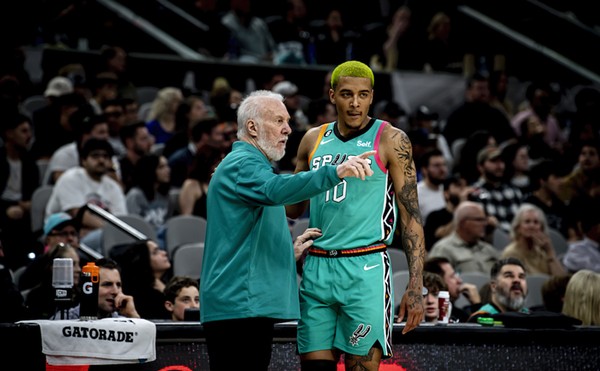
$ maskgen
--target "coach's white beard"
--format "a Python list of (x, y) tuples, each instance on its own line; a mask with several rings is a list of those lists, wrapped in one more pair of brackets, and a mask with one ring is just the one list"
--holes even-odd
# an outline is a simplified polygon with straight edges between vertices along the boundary
[(279, 161), (285, 154), (285, 149), (280, 150), (275, 146), (269, 143), (262, 134), (258, 136), (257, 143), (259, 147), (267, 156), (270, 160), (275, 161)]

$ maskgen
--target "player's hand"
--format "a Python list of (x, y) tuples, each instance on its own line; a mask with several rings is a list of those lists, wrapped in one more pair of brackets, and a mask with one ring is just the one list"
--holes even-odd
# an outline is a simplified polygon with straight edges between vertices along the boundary
[(294, 242), (294, 251), (295, 259), (298, 260), (302, 255), (306, 249), (313, 245), (313, 240), (321, 236), (322, 236), (321, 230), (317, 228), (307, 228), (302, 234), (298, 236)]
[(400, 323), (408, 312), (408, 316), (402, 334), (404, 334), (419, 326), (424, 317), (423, 299), (422, 292), (422, 288), (411, 288), (409, 287), (404, 294), (401, 301), (398, 319)]
[(368, 176), (374, 175), (373, 174), (368, 157), (376, 154), (376, 151), (367, 151), (357, 156), (353, 156), (343, 163), (337, 166), (337, 174), (340, 179), (347, 177), (355, 177), (359, 178), (363, 180)]

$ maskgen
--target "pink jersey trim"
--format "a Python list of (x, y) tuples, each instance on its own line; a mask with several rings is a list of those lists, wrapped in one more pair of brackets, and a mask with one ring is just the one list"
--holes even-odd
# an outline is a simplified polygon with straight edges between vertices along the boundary
[(381, 159), (379, 153), (379, 146), (380, 140), (383, 130), (389, 122), (384, 121), (382, 125), (381, 124), (376, 135), (374, 147), (374, 150), (377, 152), (374, 157), (376, 162), (380, 169), (384, 174), (387, 173), (387, 169), (386, 169), (384, 164)]

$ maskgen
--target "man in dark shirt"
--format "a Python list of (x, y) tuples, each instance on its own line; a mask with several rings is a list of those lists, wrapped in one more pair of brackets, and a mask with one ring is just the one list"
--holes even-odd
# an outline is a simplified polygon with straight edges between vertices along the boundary
[(479, 130), (486, 130), (492, 133), (498, 144), (502, 143), (507, 140), (512, 138), (516, 138), (516, 134), (513, 129), (507, 117), (498, 109), (490, 105), (490, 95), (488, 77), (478, 73), (476, 73), (468, 79), (465, 95), (465, 101), (451, 112), (447, 119), (442, 133), (446, 139), (450, 147), (456, 139), (466, 138), (472, 133)]

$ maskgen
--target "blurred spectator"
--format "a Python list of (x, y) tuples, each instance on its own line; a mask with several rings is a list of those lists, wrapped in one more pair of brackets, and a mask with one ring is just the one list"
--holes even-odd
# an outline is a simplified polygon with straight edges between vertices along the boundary
[(446, 124), (442, 132), (451, 147), (455, 140), (468, 137), (469, 135), (478, 130), (488, 130), (499, 144), (509, 139), (516, 138), (515, 132), (511, 126), (510, 122), (503, 112), (490, 105), (490, 96), (488, 76), (483, 74), (475, 73), (467, 79), (464, 102), (452, 110), (446, 121)]
[(0, 224), (3, 231), (5, 263), (10, 269), (15, 269), (27, 263), (29, 250), (33, 245), (34, 239), (31, 233), (31, 198), (35, 190), (40, 185), (38, 166), (29, 149), (33, 138), (31, 120), (26, 116), (16, 112), (12, 114), (6, 113), (2, 120), (0, 128), (0, 137), (4, 143), (0, 147)]
[(171, 317), (164, 306), (165, 298), (163, 291), (172, 273), (171, 266), (166, 250), (161, 249), (153, 240), (145, 240), (126, 245), (113, 247), (110, 254), (121, 267), (123, 290), (135, 298), (137, 311), (142, 319), (166, 319)]
[(231, 86), (228, 80), (224, 77), (221, 76), (214, 79), (210, 94), (210, 104), (215, 110), (218, 120), (222, 122), (236, 122), (236, 112), (239, 105), (241, 103), (242, 95), (241, 91)]
[(228, 28), (231, 34), (229, 42), (229, 50), (226, 57), (231, 60), (237, 60), (248, 63), (267, 62), (273, 62), (273, 54), (275, 50), (275, 42), (266, 23), (259, 17), (254, 14), (251, 0), (230, 0), (230, 9), (221, 19), (224, 26)]
[(140, 105), (137, 99), (127, 98), (123, 98), (122, 100), (124, 108), (124, 126), (135, 122), (139, 120), (139, 113)]
[(491, 293), (491, 301), (485, 304), (476, 312), (470, 316), (469, 321), (477, 323), (477, 319), (483, 317), (489, 317), (495, 314), (510, 312), (514, 312), (529, 313), (529, 309), (525, 307), (525, 301), (528, 291), (526, 276), (526, 271), (522, 263), (517, 258), (505, 258), (497, 262), (491, 269), (491, 279), (490, 283)]
[(202, 97), (198, 95), (190, 95), (179, 105), (175, 114), (176, 125), (176, 131), (172, 138), (167, 141), (161, 154), (168, 158), (175, 152), (182, 148), (186, 147), (190, 142), (191, 132), (196, 125), (202, 121), (211, 118), (213, 118), (214, 114), (207, 106)]
[(487, 242), (482, 239), (485, 237), (485, 227), (487, 223), (487, 218), (484, 212), (482, 205), (471, 201), (464, 201), (459, 204), (455, 211), (454, 216), (455, 229), (452, 233), (436, 242), (429, 253), (428, 257), (444, 257), (448, 258), (451, 264), (460, 272), (488, 272), (491, 267), (500, 257), (500, 252)]
[(77, 93), (84, 97), (88, 100), (92, 98), (92, 93), (90, 89), (89, 82), (87, 78), (87, 72), (83, 64), (79, 63), (72, 63), (65, 65), (59, 69), (58, 74), (60, 76), (68, 78), (71, 82), (73, 86), (73, 92)]
[(102, 114), (105, 118), (108, 125), (108, 129), (109, 135), (108, 140), (112, 145), (115, 152), (115, 156), (120, 157), (125, 154), (125, 150), (123, 142), (122, 142), (119, 134), (121, 129), (125, 124), (125, 107), (122, 99), (116, 99), (104, 101), (101, 106)]
[(226, 124), (218, 122), (216, 119), (211, 118), (203, 120), (197, 124), (190, 130), (191, 134), (189, 138), (189, 142), (187, 146), (176, 151), (168, 159), (168, 163), (171, 169), (171, 185), (177, 188), (181, 188), (185, 180), (188, 176), (196, 154), (202, 146), (211, 146), (218, 150), (224, 150), (226, 145), (225, 142), (225, 134)]
[(382, 70), (387, 72), (391, 72), (397, 70), (422, 70), (423, 66), (423, 53), (418, 53), (422, 40), (417, 29), (413, 26), (413, 14), (410, 7), (403, 5), (396, 9), (384, 28), (381, 29), (381, 34), (374, 35), (367, 33), (361, 38), (366, 38), (371, 35), (367, 41), (380, 48), (370, 55), (370, 63), (375, 70)]
[(224, 129), (223, 134), (225, 139), (223, 143), (222, 149), (225, 154), (229, 153), (232, 149), (233, 143), (239, 140), (237, 136), (238, 126), (237, 121), (223, 121)]
[(454, 224), (453, 215), (456, 208), (461, 202), (466, 201), (470, 192), (474, 189), (466, 185), (466, 181), (457, 174), (454, 174), (445, 179), (443, 183), (443, 195), (445, 203), (443, 207), (436, 210), (432, 210), (426, 218), (424, 227), (426, 250), (430, 251), (432, 246), (440, 239), (449, 235), (454, 230)]
[(180, 214), (185, 215), (194, 215), (207, 218), (206, 206), (208, 186), (211, 178), (217, 166), (226, 155), (219, 149), (209, 145), (203, 145), (197, 149), (187, 177), (183, 183), (178, 199)]
[(93, 79), (91, 83), (92, 89), (92, 97), (89, 101), (89, 103), (93, 108), (96, 114), (102, 114), (102, 106), (105, 101), (117, 99), (119, 95), (118, 88), (118, 76), (113, 72), (99, 72)]
[[(480, 308), (482, 302), (476, 285), (469, 283), (463, 282), (459, 274), (455, 270), (453, 266), (447, 258), (443, 257), (429, 257), (424, 264), (424, 272), (430, 272), (441, 277), (450, 296), (450, 300), (453, 305), (450, 317), (451, 321), (462, 323), (467, 321), (471, 313)], [(462, 295), (468, 300), (469, 305), (463, 308), (458, 307), (455, 303)]]
[(529, 156), (532, 163), (536, 163), (544, 160), (545, 159), (561, 159), (561, 161), (566, 162), (562, 157), (561, 153), (554, 149), (544, 141), (545, 130), (538, 118), (533, 115), (522, 120), (520, 124), (521, 133), (517, 140), (523, 143), (527, 143)]
[(127, 64), (128, 56), (126, 51), (122, 47), (114, 45), (110, 45), (104, 46), (100, 49), (100, 61), (99, 72), (109, 72), (115, 75), (117, 79), (117, 98), (130, 98), (135, 99), (137, 98), (136, 87), (130, 79), (128, 75)]
[(566, 138), (558, 120), (552, 111), (554, 107), (558, 102), (558, 96), (549, 83), (541, 82), (533, 82), (528, 85), (526, 93), (527, 107), (514, 115), (511, 121), (512, 126), (517, 135), (521, 135), (521, 123), (529, 117), (536, 117), (541, 126), (545, 143), (558, 152), (562, 153)]
[(43, 94), (48, 100), (49, 103), (53, 103), (57, 98), (63, 95), (73, 93), (74, 89), (72, 81), (66, 77), (60, 76), (56, 76), (49, 81)]
[[(70, 119), (71, 115), (81, 109), (89, 108), (89, 105), (85, 97), (77, 93), (64, 93), (52, 99), (49, 105), (34, 111), (32, 118), (35, 139), (33, 144), (32, 151), (34, 155), (37, 159), (49, 159), (56, 150), (61, 146), (75, 140), (75, 134), (74, 129), (70, 123)], [(52, 88), (45, 93), (57, 94)]]
[(79, 152), (86, 141), (91, 138), (105, 140), (109, 140), (109, 131), (107, 119), (104, 115), (97, 115), (85, 112), (81, 110), (71, 115), (70, 122), (74, 129), (76, 136), (74, 141), (58, 148), (51, 157), (42, 183), (47, 184), (54, 185), (61, 175), (67, 170), (80, 165)]
[(23, 291), (29, 289), (41, 283), (44, 273), (44, 269), (47, 264), (50, 257), (49, 253), (55, 245), (66, 244), (78, 249), (79, 245), (79, 223), (68, 214), (63, 212), (59, 212), (51, 215), (44, 224), (43, 237), (44, 244), (42, 252), (35, 257), (27, 266), (19, 279), (19, 289)]
[(570, 272), (576, 272), (583, 269), (587, 269), (600, 273), (600, 213), (597, 211), (600, 210), (600, 203), (597, 198), (589, 201), (580, 211), (582, 215), (580, 222), (583, 236), (581, 240), (570, 243), (567, 251), (563, 259), (563, 263), (566, 269)]
[(447, 164), (442, 152), (438, 149), (434, 149), (425, 153), (421, 158), (421, 172), (422, 178), (417, 184), (417, 189), (420, 213), (423, 220), (425, 220), (431, 211), (444, 208), (445, 204), (443, 184), (448, 175), (448, 169)]
[(490, 104), (504, 113), (510, 121), (515, 113), (514, 103), (507, 97), (509, 78), (507, 71), (503, 69), (497, 69), (491, 72), (489, 80), (490, 98)]
[(564, 179), (560, 188), (560, 198), (568, 204), (573, 202), (578, 199), (583, 200), (600, 195), (600, 140), (590, 140), (582, 143), (580, 148), (578, 160), (577, 164), (571, 172)]
[[(2, 110), (9, 108), (10, 110), (17, 111), (21, 108), (25, 108), (21, 106), (22, 100), (20, 93), (19, 82), (16, 77), (9, 75), (3, 76), (0, 72), (0, 99), (2, 106)], [(24, 113), (29, 116), (32, 113), (28, 112)]]
[(544, 274), (556, 276), (566, 275), (566, 271), (558, 258), (549, 235), (546, 219), (541, 209), (531, 204), (522, 204), (517, 211), (511, 223), (511, 243), (503, 249), (502, 258), (513, 257), (520, 260), (529, 274)]
[(430, 137), (427, 133), (421, 130), (413, 130), (406, 133), (412, 145), (412, 150), (413, 158), (415, 165), (417, 173), (417, 181), (421, 181), (423, 177), (421, 172), (422, 166), (422, 160), (424, 155), (429, 152), (433, 150), (438, 149), (436, 145), (436, 141)]
[[(7, 76), (16, 81), (16, 84), (12, 85), (17, 90), (16, 94), (19, 100), (22, 100), (35, 94), (35, 87), (29, 72), (26, 67), (27, 59), (25, 48), (21, 46), (16, 46), (14, 47), (6, 47), (3, 51), (4, 56), (0, 62), (0, 76)], [(14, 35), (8, 35), (14, 40)]]
[(426, 105), (420, 105), (411, 117), (410, 128), (411, 131), (420, 131), (425, 134), (430, 141), (434, 141), (436, 146), (443, 154), (449, 166), (453, 166), (454, 160), (453, 155), (444, 136), (439, 133), (438, 121), (439, 117), (438, 113), (431, 111)]
[[(220, 59), (225, 57), (228, 50), (228, 43), (231, 37), (229, 29), (222, 24), (221, 19), (222, 16), (217, 7), (217, 0), (208, 0), (198, 1), (192, 0), (188, 2), (189, 6), (185, 8), (206, 27), (194, 34), (194, 40), (197, 44), (196, 48), (198, 52), (209, 57)], [(184, 6), (187, 4), (180, 4)]]
[(154, 140), (143, 121), (136, 121), (123, 127), (120, 131), (120, 138), (125, 148), (125, 153), (119, 160), (119, 165), (121, 181), (125, 194), (129, 191), (133, 185), (133, 179), (134, 167), (140, 158), (150, 153)]
[(440, 276), (436, 274), (425, 271), (423, 273), (423, 287), (427, 289), (427, 295), (424, 295), (423, 300), (423, 305), (425, 310), (424, 319), (425, 322), (433, 323), (437, 323), (439, 315), (439, 306), (438, 295), (440, 291), (447, 291), (446, 284)]
[(71, 301), (73, 305), (77, 305), (79, 301), (79, 281), (81, 270), (78, 253), (74, 247), (66, 244), (59, 243), (59, 244), (52, 246), (48, 253), (48, 257), (43, 272), (42, 280), (38, 285), (30, 289), (26, 297), (26, 304), (34, 318), (43, 319), (49, 319), (58, 311), (55, 299), (55, 290), (52, 285), (53, 277), (53, 269), (54, 259), (59, 258), (70, 258), (73, 262), (73, 287)]
[(310, 39), (307, 5), (304, 0), (286, 0), (285, 3), (282, 16), (276, 17), (276, 21), (268, 22), (270, 32), (273, 36), (276, 46), (276, 50), (274, 58), (275, 64), (290, 64), (303, 65), (311, 62), (308, 58), (308, 46)]
[(200, 308), (199, 295), (199, 286), (198, 281), (199, 280), (184, 276), (174, 276), (169, 281), (164, 289), (165, 301), (164, 305), (167, 311), (171, 314), (170, 319), (174, 321), (185, 321), (185, 310), (188, 308)]
[(390, 123), (394, 126), (406, 132), (409, 130), (406, 113), (400, 106), (396, 101), (390, 100), (384, 100), (375, 105), (374, 112), (374, 116), (382, 120), (386, 121)]
[[(127, 214), (125, 197), (122, 189), (117, 182), (107, 175), (113, 153), (112, 147), (108, 141), (90, 137), (83, 145), (79, 154), (81, 166), (69, 169), (61, 176), (54, 187), (46, 208), (46, 217), (56, 212), (66, 212), (74, 217), (80, 213), (80, 209), (88, 203), (94, 204), (115, 215)], [(103, 223), (101, 219), (88, 212), (84, 212), (82, 218), (81, 236), (82, 238), (92, 231), (97, 231), (91, 240), (84, 241), (88, 245), (101, 253), (101, 245), (98, 240), (92, 239), (99, 237)]]
[[(94, 263), (100, 268), (99, 278), (98, 301), (98, 319), (126, 317), (127, 318), (141, 318), (137, 312), (135, 303), (133, 297), (123, 293), (121, 277), (121, 268), (114, 260), (106, 258), (101, 258)], [(78, 305), (68, 310), (67, 318), (71, 320), (79, 319), (80, 315), (80, 306)], [(60, 319), (60, 314), (58, 313), (51, 319)]]
[(325, 22), (323, 26), (319, 27), (314, 30), (314, 46), (316, 57), (316, 63), (323, 65), (336, 65), (354, 57), (349, 52), (352, 45), (352, 41), (349, 34), (344, 25), (342, 9), (332, 5), (326, 13)]
[(284, 103), (294, 123), (290, 123), (291, 129), (301, 130), (305, 130), (309, 123), (304, 111), (304, 102), (309, 99), (300, 94), (297, 85), (289, 81), (285, 80), (274, 85), (272, 89), (273, 92), (281, 94), (284, 98)]
[(530, 189), (529, 167), (530, 161), (528, 154), (528, 149), (527, 144), (516, 140), (510, 140), (500, 145), (501, 156), (505, 165), (504, 177), (507, 182), (513, 186), (519, 188), (523, 194), (528, 193)]
[(316, 127), (322, 124), (331, 122), (337, 120), (337, 113), (335, 110), (335, 106), (326, 98), (318, 98), (310, 101), (308, 105), (306, 113), (310, 128), (311, 127)]
[(0, 305), (0, 323), (10, 323), (22, 320), (29, 319), (30, 315), (29, 314), (28, 309), (25, 305), (23, 296), (13, 280), (13, 275), (11, 269), (4, 264), (4, 256), (1, 232), (0, 230), (0, 296), (2, 299), (2, 305)]
[(478, 167), (477, 156), (480, 151), (487, 146), (491, 146), (498, 145), (492, 133), (486, 130), (479, 130), (470, 134), (462, 146), (460, 146), (459, 151), (455, 154), (453, 172), (458, 173), (465, 179), (468, 185), (475, 183), (480, 177), (480, 173)]
[(126, 201), (128, 213), (140, 216), (154, 228), (158, 237), (159, 245), (165, 249), (165, 229), (166, 222), (170, 216), (169, 212), (170, 170), (166, 157), (153, 154), (149, 154), (140, 158), (134, 168), (134, 181), (133, 186), (126, 195)]
[(178, 107), (184, 99), (182, 91), (178, 88), (174, 87), (166, 87), (161, 89), (160, 89), (156, 97), (153, 101), (147, 120), (146, 125), (150, 134), (154, 136), (155, 142), (157, 144), (163, 144), (173, 137), (177, 129), (175, 117)]
[(322, 94), (321, 98), (325, 98), (325, 99), (329, 100), (329, 92), (332, 87), (331, 84), (332, 70), (330, 70), (324, 75), (322, 89)]
[(543, 301), (543, 310), (544, 310), (556, 313), (561, 313), (562, 311), (567, 284), (572, 276), (570, 273), (562, 276), (552, 276), (543, 284), (541, 289)]
[(600, 296), (600, 274), (586, 269), (582, 269), (574, 274), (569, 281), (566, 288), (562, 313), (569, 316), (577, 319), (581, 321), (581, 325), (586, 326), (599, 326), (600, 324)]
[(587, 86), (580, 89), (574, 96), (575, 111), (568, 125), (569, 131), (568, 140), (565, 144), (565, 149), (564, 154), (566, 158), (566, 163), (576, 163), (579, 149), (582, 142), (590, 140), (598, 140), (600, 136), (600, 91), (595, 87)]
[(445, 12), (437, 12), (432, 17), (427, 28), (427, 40), (425, 44), (425, 71), (433, 71), (455, 73), (463, 73), (463, 55), (457, 49), (453, 42), (451, 30), (451, 19)]
[(499, 148), (494, 146), (488, 146), (480, 151), (477, 156), (478, 166), (481, 176), (477, 182), (473, 183), (474, 190), (470, 195), (468, 199), (481, 203), (487, 215), (492, 218), (490, 220), (490, 227), (500, 228), (508, 233), (510, 232), (510, 225), (518, 208), (522, 202), (523, 195), (520, 189), (504, 181), (504, 177), (505, 165), (501, 157), (501, 152)]
[(530, 182), (532, 192), (524, 196), (523, 202), (534, 205), (541, 209), (547, 220), (548, 226), (558, 231), (568, 240), (576, 238), (576, 228), (573, 224), (568, 207), (558, 196), (562, 178), (565, 174), (565, 170), (556, 161), (550, 160), (545, 160), (531, 167), (530, 174)]
[(298, 87), (290, 81), (285, 80), (278, 83), (273, 87), (272, 91), (281, 95), (285, 98), (283, 102), (290, 116), (289, 125), (293, 132), (288, 137), (285, 154), (278, 162), (278, 167), (280, 171), (287, 171), (292, 172), (296, 169), (295, 159), (301, 139), (307, 131), (309, 122), (305, 114), (302, 104), (302, 97), (298, 91)]

